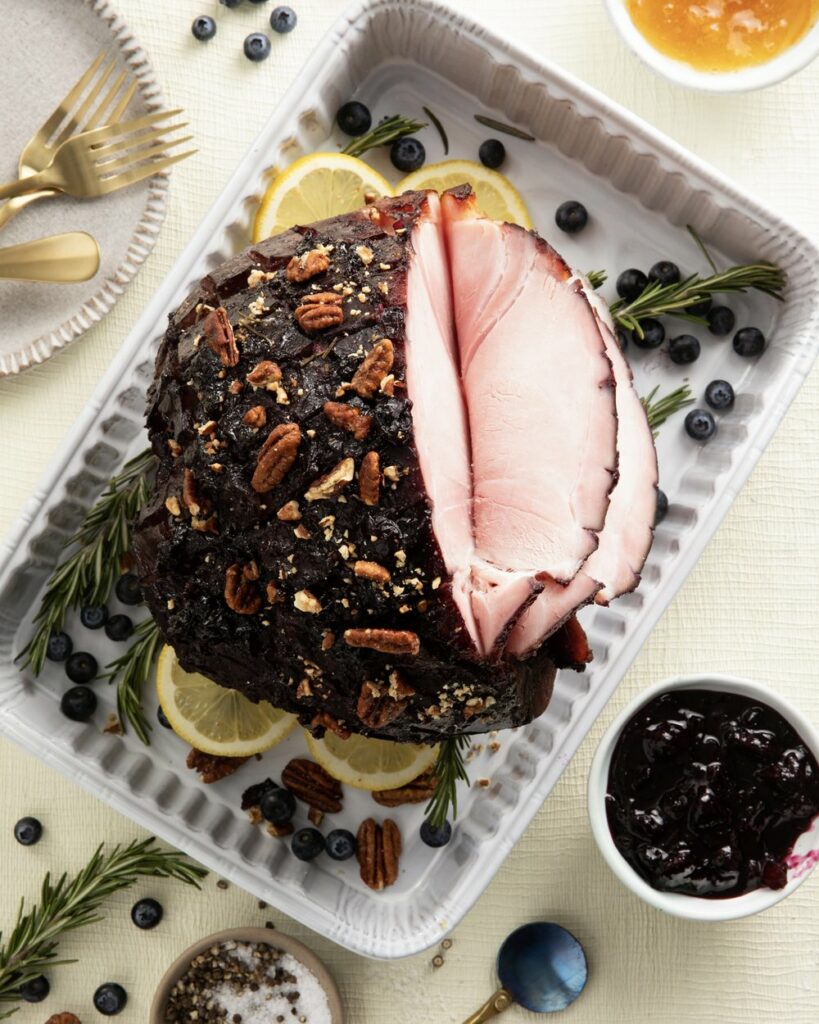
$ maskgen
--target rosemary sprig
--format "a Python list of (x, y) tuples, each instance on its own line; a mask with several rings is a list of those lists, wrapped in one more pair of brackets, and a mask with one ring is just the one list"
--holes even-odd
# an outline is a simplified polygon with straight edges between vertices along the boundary
[(661, 426), (675, 413), (681, 409), (694, 403), (694, 399), (689, 385), (685, 384), (679, 388), (660, 398), (655, 397), (660, 386), (655, 386), (641, 401), (645, 409), (649, 424), (655, 439)]
[(81, 527), (69, 543), (77, 550), (54, 570), (34, 621), (34, 633), (29, 643), (18, 657), (37, 675), (42, 671), (50, 633), (61, 628), (68, 612), (85, 602), (94, 605), (104, 603), (120, 571), (120, 559), (129, 551), (131, 520), (147, 499), (149, 487), (148, 478), (155, 465), (154, 455), (149, 449), (127, 462), (121, 473), (111, 479), (106, 489), (86, 515)]
[(449, 150), (449, 142), (448, 137), (443, 125), (438, 117), (427, 106), (422, 106), (423, 111), (438, 132), (442, 142), (444, 150), (444, 154), (448, 156)]
[(368, 132), (353, 139), (340, 151), (348, 155), (359, 157), (372, 148), (389, 145), (399, 138), (412, 134), (426, 127), (426, 123), (401, 115), (395, 115), (385, 119)]
[(529, 133), (513, 126), (484, 115), (477, 114), (473, 116), (477, 122), (496, 131), (513, 136), (526, 141), (535, 141), (535, 137)]
[(593, 271), (595, 270), (587, 272), (585, 276), (591, 286), (595, 290), (603, 286), (608, 278), (608, 274), (605, 270)]
[(150, 741), (148, 734), (152, 728), (144, 713), (141, 702), (142, 688), (149, 678), (161, 643), (161, 636), (154, 620), (149, 618), (140, 623), (135, 630), (133, 642), (125, 653), (106, 666), (106, 671), (101, 677), (111, 683), (117, 681), (117, 711), (122, 726), (127, 721), (141, 741), (148, 746)]
[(41, 974), (44, 969), (74, 961), (56, 959), (59, 939), (67, 933), (103, 919), (98, 911), (105, 899), (112, 894), (131, 886), (139, 877), (169, 877), (197, 887), (208, 872), (193, 864), (177, 851), (163, 851), (154, 847), (152, 838), (132, 842), (125, 847), (117, 845), (109, 853), (100, 845), (87, 865), (73, 879), (64, 873), (55, 884), (47, 873), (41, 887), (40, 902), (24, 912), (24, 900), (20, 905), (15, 925), (4, 944), (0, 931), (0, 1019), (7, 1019), (17, 1008), (3, 1010), (5, 1005), (19, 1001), (19, 986)]
[(457, 782), (462, 781), (469, 782), (463, 755), (470, 742), (470, 738), (464, 734), (445, 739), (440, 750), (435, 769), (437, 781), (435, 792), (425, 811), (428, 821), (435, 827), (442, 827), (450, 816), (455, 819), (457, 815)]

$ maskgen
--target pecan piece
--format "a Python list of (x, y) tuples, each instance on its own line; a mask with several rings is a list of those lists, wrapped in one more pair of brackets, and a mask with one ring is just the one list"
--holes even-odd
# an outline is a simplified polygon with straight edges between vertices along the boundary
[(266, 425), (267, 419), (265, 407), (260, 405), (251, 408), (245, 413), (242, 420), (243, 424), (247, 425), (254, 429), (258, 429)]
[(367, 681), (362, 685), (357, 704), (357, 713), (361, 722), (373, 729), (380, 729), (398, 719), (405, 710), (411, 697), (415, 695), (415, 691), (398, 672), (392, 672), (389, 687), (381, 683)]
[(327, 813), (338, 813), (342, 806), (342, 791), (340, 783), (331, 777), (318, 763), (302, 758), (296, 758), (289, 762), (282, 773), (281, 780), (283, 785), (299, 799), (309, 805)]
[(369, 435), (372, 424), (372, 417), (353, 406), (337, 402), (329, 401), (324, 404), (323, 411), (330, 422), (335, 426), (352, 434), (356, 440), (364, 440)]
[(191, 470), (186, 468), (183, 475), (182, 496), (182, 503), (191, 514), (193, 516), (198, 516), (201, 509), (201, 504), (198, 498), (196, 488), (194, 476)]
[(375, 451), (371, 451), (364, 456), (359, 472), (359, 495), (364, 505), (375, 506), (379, 505), (381, 478), (379, 454)]
[(202, 323), (202, 330), (203, 336), (209, 347), (218, 357), (224, 367), (232, 367), (238, 364), (240, 357), (233, 330), (226, 311), (224, 307), (220, 306), (208, 313)]
[(427, 802), (434, 796), (438, 781), (434, 773), (434, 769), (430, 769), (406, 785), (395, 789), (373, 792), (372, 797), (380, 806), (395, 807), (407, 804)]
[(375, 628), (356, 628), (345, 630), (344, 635), (345, 642), (350, 646), (360, 648), (369, 648), (386, 654), (403, 655), (417, 655), (420, 650), (420, 641), (418, 635), (412, 631)]
[(281, 521), (300, 521), (301, 515), (298, 503), (294, 500), (290, 500), (283, 505), (277, 512), (277, 518)]
[(310, 725), (312, 729), (321, 728), (328, 729), (337, 735), (342, 739), (348, 739), (351, 734), (350, 730), (339, 722), (335, 717), (328, 712), (324, 711), (319, 711), (311, 721)]
[(372, 398), (379, 389), (383, 379), (389, 374), (394, 362), (394, 350), (392, 342), (386, 338), (376, 343), (361, 363), (351, 381), (351, 386), (361, 398)]
[(256, 467), (250, 484), (257, 493), (265, 493), (279, 484), (295, 462), (302, 437), (300, 427), (293, 423), (282, 423), (272, 429), (259, 453)]
[(272, 823), (267, 823), (266, 828), (267, 833), (273, 837), (279, 838), (284, 837), (293, 833), (294, 829), (292, 822), (288, 822), (283, 825), (276, 825)]
[(304, 282), (321, 273), (325, 272), (330, 266), (331, 262), (327, 252), (320, 249), (313, 249), (299, 256), (294, 256), (290, 261), (286, 269), (286, 277), (289, 282)]
[(362, 881), (373, 890), (379, 891), (394, 884), (397, 879), (402, 844), (400, 831), (394, 821), (387, 819), (380, 825), (370, 818), (360, 824), (357, 835), (357, 858), (360, 865), (360, 873)]
[(355, 576), (380, 584), (384, 584), (390, 581), (391, 576), (389, 570), (377, 563), (369, 561), (357, 560), (354, 564), (353, 568)]
[(250, 758), (246, 757), (234, 758), (221, 757), (207, 754), (192, 748), (185, 761), (188, 768), (196, 771), (200, 776), (201, 781), (205, 784), (212, 784), (235, 773)]
[(331, 292), (309, 293), (302, 297), (302, 304), (296, 308), (294, 315), (301, 329), (306, 332), (316, 332), (342, 323), (344, 319), (341, 295)]
[(303, 495), (308, 502), (330, 499), (338, 496), (353, 479), (355, 472), (355, 464), (353, 458), (345, 458), (326, 474), (313, 481), (309, 488)]
[(49, 1017), (45, 1024), (81, 1024), (80, 1019), (74, 1014), (70, 1012), (58, 1012)]
[(253, 370), (246, 376), (246, 380), (254, 390), (261, 388), (269, 390), (277, 390), (278, 385), (282, 379), (282, 372), (279, 366), (275, 362), (268, 360), (263, 360), (255, 366)]
[(261, 596), (255, 582), (258, 578), (258, 569), (253, 562), (243, 566), (238, 563), (232, 565), (227, 569), (224, 591), (225, 601), (229, 608), (238, 614), (245, 615), (252, 615), (260, 610), (262, 602)]

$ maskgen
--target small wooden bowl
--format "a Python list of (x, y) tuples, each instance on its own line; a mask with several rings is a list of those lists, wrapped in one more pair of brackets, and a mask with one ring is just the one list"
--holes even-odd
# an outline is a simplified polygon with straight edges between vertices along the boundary
[(344, 1024), (344, 1012), (340, 993), (330, 973), (321, 960), (304, 945), (286, 934), (266, 928), (250, 927), (229, 929), (214, 933), (196, 942), (183, 952), (170, 966), (159, 983), (152, 1004), (149, 1017), (149, 1024), (165, 1024), (164, 1010), (173, 987), (188, 968), (195, 957), (213, 946), (230, 941), (246, 943), (265, 944), (293, 956), (316, 977), (327, 996), (330, 1008), (332, 1024)]

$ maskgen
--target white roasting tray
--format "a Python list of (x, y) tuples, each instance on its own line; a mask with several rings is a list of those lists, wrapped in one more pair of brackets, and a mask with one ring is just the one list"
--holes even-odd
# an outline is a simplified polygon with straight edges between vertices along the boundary
[[(483, 891), (542, 803), (734, 500), (812, 365), (819, 345), (819, 253), (802, 235), (668, 139), (577, 80), (437, 3), (414, 0), (373, 0), (353, 4), (314, 53), (129, 336), (2, 549), (0, 571), (0, 728), (7, 736), (148, 829), (224, 876), (349, 949), (374, 957), (397, 958), (423, 950), (456, 925)], [(472, 117), (481, 111), (531, 131), (536, 143), (504, 137), (509, 154), (504, 170), (521, 190), (541, 231), (578, 268), (616, 270), (669, 257), (686, 269), (707, 269), (684, 227), (691, 223), (721, 260), (775, 260), (787, 270), (791, 284), (784, 305), (759, 295), (730, 300), (740, 324), (758, 324), (773, 341), (760, 360), (741, 360), (726, 340), (703, 335), (703, 355), (688, 373), (698, 397), (710, 379), (723, 376), (735, 385), (738, 401), (711, 442), (701, 447), (684, 435), (680, 414), (659, 433), (660, 482), (672, 500), (671, 511), (658, 531), (640, 589), (606, 610), (588, 609), (582, 614), (596, 657), (584, 675), (561, 671), (549, 709), (539, 720), (515, 733), (501, 734), (499, 752), (484, 750), (471, 762), (472, 777), (490, 777), (491, 786), (464, 793), (456, 832), (450, 846), (433, 852), (417, 837), (423, 807), (403, 807), (392, 813), (402, 828), (405, 847), (398, 884), (384, 893), (374, 894), (361, 883), (355, 861), (340, 866), (323, 856), (308, 866), (293, 858), (288, 845), (250, 824), (238, 805), (242, 789), (268, 775), (276, 778), (288, 759), (306, 748), (300, 733), (219, 785), (204, 787), (184, 765), (186, 747), (165, 730), (154, 728), (152, 747), (100, 732), (115, 693), (98, 683), (101, 705), (95, 724), (79, 725), (62, 718), (57, 701), (66, 684), (61, 666), (49, 664), (36, 682), (12, 663), (26, 641), (44, 582), (88, 505), (126, 458), (144, 448), (143, 400), (166, 317), (201, 276), (246, 244), (254, 209), (271, 169), (318, 148), (335, 147), (332, 118), (339, 104), (354, 95), (371, 105), (376, 118), (389, 113), (421, 114), (421, 105), (430, 107), (448, 128), (451, 156), (473, 157), (487, 132)], [(629, 352), (641, 395), (658, 383), (662, 392), (679, 385), (684, 374), (661, 353)], [(566, 198), (582, 199), (594, 219), (574, 240), (554, 229), (554, 209)], [(345, 789), (345, 810), (323, 826), (355, 828), (365, 816), (388, 817), (366, 794)], [(119, 647), (71, 622), (68, 629), (105, 664)], [(431, 126), (422, 133), (430, 161), (444, 158), (437, 135)], [(396, 178), (381, 154), (375, 164)]]

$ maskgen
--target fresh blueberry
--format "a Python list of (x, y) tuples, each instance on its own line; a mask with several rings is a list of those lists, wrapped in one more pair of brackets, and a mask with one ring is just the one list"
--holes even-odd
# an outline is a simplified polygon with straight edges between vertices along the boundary
[(19, 991), (20, 998), (26, 1002), (31, 1003), (38, 1003), (43, 1001), (49, 995), (50, 989), (50, 984), (47, 978), (43, 975), (39, 975), (26, 982), (20, 986)]
[(111, 982), (99, 986), (95, 992), (93, 999), (94, 1005), (98, 1012), (106, 1016), (111, 1016), (119, 1014), (125, 1008), (128, 998), (127, 992), (120, 984)]
[(619, 346), (622, 352), (626, 351), (628, 347), (631, 334), (629, 331), (619, 326), (616, 331), (616, 338)]
[(568, 234), (575, 234), (584, 229), (588, 222), (589, 216), (586, 207), (578, 201), (571, 200), (563, 203), (557, 208), (555, 215), (555, 222), (558, 228)]
[(699, 302), (686, 308), (685, 312), (689, 315), (701, 318), (706, 318), (713, 305), (713, 301), (711, 297), (707, 297)]
[(701, 347), (699, 340), (695, 336), (687, 334), (683, 334), (670, 340), (668, 348), (669, 356), (672, 362), (679, 365), (686, 365), (694, 362), (700, 357)]
[(358, 136), (367, 132), (372, 124), (372, 116), (368, 106), (358, 101), (349, 101), (339, 108), (336, 115), (336, 122), (341, 131), (350, 136)]
[(133, 905), (131, 912), (131, 920), (137, 927), (144, 930), (148, 930), (152, 929), (158, 925), (162, 919), (163, 915), (163, 907), (158, 901), (152, 898), (142, 898)]
[(702, 409), (693, 409), (686, 415), (684, 423), (685, 429), (689, 436), (695, 440), (704, 441), (712, 437), (716, 431), (716, 424), (713, 416), (709, 411)]
[(716, 336), (723, 336), (731, 333), (735, 325), (735, 316), (732, 310), (725, 306), (715, 306), (709, 310), (706, 317), (708, 324), (709, 331)]
[(669, 506), (669, 500), (665, 492), (661, 489), (657, 487), (656, 496), (656, 503), (654, 523), (655, 527), (659, 525), (665, 518), (667, 514)]
[(17, 821), (14, 827), (14, 836), (17, 842), (24, 846), (29, 846), (34, 845), (41, 839), (43, 831), (43, 826), (39, 820), (30, 816), (26, 816)]
[(208, 41), (216, 35), (217, 27), (215, 20), (209, 16), (204, 15), (196, 17), (193, 21), (191, 29), (193, 36), (200, 41)]
[(705, 393), (705, 399), (707, 404), (713, 409), (722, 411), (730, 409), (734, 405), (735, 395), (733, 388), (730, 383), (724, 380), (717, 379), (710, 382), (707, 386)]
[(449, 843), (452, 833), (452, 827), (450, 821), (445, 821), (443, 826), (435, 826), (429, 820), (425, 820), (420, 827), (420, 836), (422, 840), (426, 845), (434, 848), (441, 847)]
[(105, 624), (108, 618), (108, 611), (107, 607), (103, 605), (97, 606), (82, 606), (80, 613), (80, 621), (84, 627), (94, 630), (102, 628)]
[(220, 4), (221, 4), (229, 8), (235, 8), (241, 5), (244, 0), (219, 0)]
[(754, 327), (745, 327), (736, 332), (733, 339), (733, 346), (734, 350), (738, 355), (746, 357), (752, 357), (760, 355), (763, 351), (765, 347), (765, 336), (760, 330)]
[(393, 164), (398, 170), (407, 173), (419, 169), (424, 163), (426, 156), (425, 149), (422, 143), (414, 137), (402, 137), (394, 141), (390, 150), (390, 157)]
[(65, 661), (71, 655), (73, 648), (73, 642), (68, 634), (61, 632), (54, 632), (50, 635), (47, 647), (46, 655), (49, 660), (57, 662)]
[(648, 280), (653, 283), (657, 283), (663, 286), (675, 284), (681, 280), (681, 275), (679, 267), (671, 261), (664, 260), (656, 263), (652, 266), (648, 274)]
[(317, 829), (307, 827), (297, 831), (292, 838), (291, 847), (292, 851), (297, 858), (303, 861), (312, 861), (325, 849), (325, 839)]
[(137, 575), (129, 572), (119, 577), (115, 586), (115, 594), (118, 600), (123, 604), (131, 606), (141, 604), (143, 597)]
[(326, 852), (331, 859), (338, 861), (343, 861), (351, 858), (356, 853), (356, 838), (350, 831), (343, 829), (335, 829), (328, 834), (326, 841)]
[(111, 617), (105, 624), (105, 631), (107, 636), (114, 641), (123, 641), (128, 639), (134, 631), (134, 626), (130, 617), (123, 614), (118, 614)]
[(665, 329), (662, 323), (658, 319), (652, 318), (643, 319), (640, 324), (643, 334), (642, 338), (637, 331), (632, 333), (632, 338), (636, 346), (643, 349), (654, 349), (659, 347), (665, 339)]
[(616, 283), (616, 289), (619, 296), (628, 302), (632, 301), (640, 296), (646, 288), (648, 284), (648, 280), (645, 274), (640, 270), (636, 268), (630, 268), (623, 271), (618, 277)]
[(74, 684), (88, 684), (96, 678), (98, 671), (98, 664), (96, 658), (88, 652), (74, 652), (67, 660), (65, 670), (68, 677)]
[(292, 793), (284, 788), (276, 788), (265, 794), (260, 803), (260, 810), (263, 817), (272, 824), (279, 826), (283, 826), (291, 821), (296, 811), (296, 802)]
[(250, 60), (254, 62), (259, 62), (264, 60), (270, 55), (271, 49), (271, 43), (269, 38), (263, 33), (251, 33), (246, 37), (243, 47), (245, 56)]
[(95, 712), (97, 705), (97, 699), (93, 691), (86, 686), (75, 686), (66, 691), (61, 700), (61, 712), (72, 721), (83, 722), (89, 721)]
[(158, 706), (157, 711), (157, 719), (162, 727), (166, 729), (171, 729), (172, 727), (170, 722), (161, 706)]
[(497, 139), (488, 139), (480, 145), (478, 153), (481, 163), (485, 166), (491, 169), (497, 169), (502, 165), (506, 157), (506, 152), (505, 147), (501, 141)]
[[(296, 26), (298, 18), (295, 12), (290, 6), (278, 6), (272, 12), (270, 18), (270, 24), (273, 31), (282, 34), (286, 34), (292, 31)], [(259, 2), (259, 0), (253, 0), (253, 2)]]

